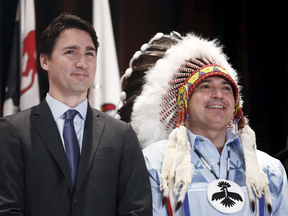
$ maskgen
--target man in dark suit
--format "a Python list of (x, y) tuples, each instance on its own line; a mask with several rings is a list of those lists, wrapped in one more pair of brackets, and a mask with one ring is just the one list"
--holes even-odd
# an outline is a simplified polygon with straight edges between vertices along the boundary
[[(98, 45), (96, 33), (90, 24), (76, 16), (63, 13), (52, 21), (50, 25), (43, 33), (40, 39), (40, 59), (41, 67), (47, 72), (49, 81), (49, 91), (46, 97), (39, 105), (25, 111), (0, 119), (0, 215), (58, 216), (127, 215), (140, 215), (147, 216), (152, 215), (150, 184), (142, 153), (136, 136), (130, 125), (115, 119), (97, 110), (91, 108), (86, 98), (88, 88), (93, 84), (96, 68), (96, 57)], [(76, 115), (72, 117), (72, 126), (66, 117), (70, 111)], [(68, 139), (73, 140), (70, 146)], [(69, 126), (71, 132), (67, 132)]]

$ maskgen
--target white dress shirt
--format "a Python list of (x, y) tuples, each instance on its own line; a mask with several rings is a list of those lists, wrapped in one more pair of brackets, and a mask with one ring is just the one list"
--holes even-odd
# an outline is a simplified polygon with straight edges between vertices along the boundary
[(88, 102), (86, 98), (82, 103), (81, 103), (75, 107), (71, 108), (57, 100), (53, 98), (47, 92), (46, 99), (46, 100), (51, 111), (54, 119), (57, 125), (60, 135), (64, 149), (65, 149), (65, 147), (63, 137), (63, 130), (65, 118), (64, 114), (67, 110), (72, 109), (76, 110), (79, 112), (75, 117), (73, 123), (74, 121), (74, 126), (78, 140), (80, 149), (80, 153), (81, 153), (82, 145), (83, 138), (84, 128), (87, 112)]

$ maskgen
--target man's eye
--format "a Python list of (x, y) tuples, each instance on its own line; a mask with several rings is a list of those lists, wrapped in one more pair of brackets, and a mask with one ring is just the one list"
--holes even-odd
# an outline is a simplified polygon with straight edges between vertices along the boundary
[(64, 53), (66, 54), (73, 54), (75, 52), (73, 50), (69, 50)]
[(227, 86), (223, 87), (224, 90), (226, 90), (230, 91), (231, 89), (231, 87)]
[(95, 54), (92, 52), (87, 52), (86, 55), (91, 56), (93, 56), (93, 58)]
[(205, 89), (209, 88), (209, 85), (203, 85), (199, 88), (204, 88)]

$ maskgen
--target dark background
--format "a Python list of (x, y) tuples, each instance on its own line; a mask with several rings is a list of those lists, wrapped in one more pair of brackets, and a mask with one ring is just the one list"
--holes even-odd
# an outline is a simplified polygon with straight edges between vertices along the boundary
[[(172, 29), (182, 34), (192, 31), (212, 39), (217, 38), (225, 45), (225, 52), (230, 58), (230, 62), (238, 71), (241, 77), (240, 84), (244, 87), (242, 92), (245, 103), (243, 110), (256, 134), (258, 148), (273, 156), (278, 152), (286, 147), (287, 137), (288, 75), (288, 57), (287, 10), (285, 1), (223, 0), (150, 0), (110, 0), (110, 5), (119, 65), (121, 75), (124, 73), (133, 54), (157, 32), (169, 33)], [(41, 33), (55, 17), (64, 11), (73, 13), (92, 23), (92, 0), (35, 0), (36, 16), (36, 44)], [(1, 83), (0, 100), (3, 104), (3, 94), (6, 83), (16, 10), (17, 0), (0, 0), (0, 79)], [(40, 72), (39, 77), (41, 95), (42, 99), (48, 90), (48, 83)], [(0, 109), (0, 117), (2, 114), (2, 103)]]

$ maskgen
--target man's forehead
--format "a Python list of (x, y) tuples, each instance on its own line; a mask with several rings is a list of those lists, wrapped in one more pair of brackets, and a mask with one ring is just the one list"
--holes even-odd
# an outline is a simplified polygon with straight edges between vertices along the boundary
[(207, 82), (215, 82), (220, 79), (220, 82), (223, 84), (228, 84), (232, 86), (234, 85), (230, 82), (230, 81), (225, 78), (221, 76), (210, 76), (212, 77), (208, 77), (201, 81), (200, 83)]
[[(65, 47), (70, 47), (75, 49), (79, 49), (80, 48), (79, 43), (85, 42), (85, 43), (84, 47), (89, 50), (96, 50), (94, 43), (93, 43), (91, 35), (86, 31), (81, 29), (71, 28), (67, 28), (69, 29), (63, 29), (57, 39), (55, 44), (59, 44), (59, 40), (61, 40), (61, 45), (63, 45), (63, 49)], [(87, 35), (87, 37), (84, 36)]]

